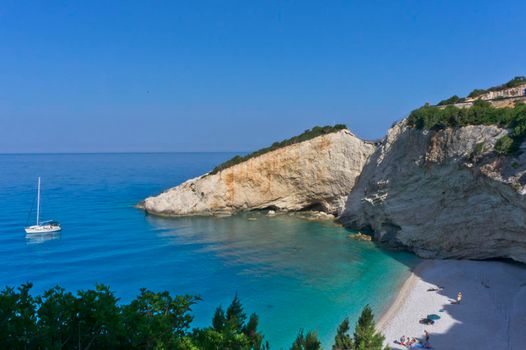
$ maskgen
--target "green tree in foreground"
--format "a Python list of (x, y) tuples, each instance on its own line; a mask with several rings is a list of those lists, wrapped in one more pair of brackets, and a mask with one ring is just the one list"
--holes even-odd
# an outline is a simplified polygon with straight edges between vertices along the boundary
[(345, 319), (338, 328), (335, 338), (335, 343), (333, 346), (333, 350), (381, 350), (383, 349), (388, 350), (389, 346), (384, 348), (383, 344), (386, 338), (382, 334), (376, 331), (373, 312), (369, 305), (366, 305), (361, 314), (354, 331), (353, 338), (348, 333), (350, 329), (349, 324), (349, 320)]
[(243, 307), (237, 295), (236, 295), (226, 312), (219, 306), (216, 310), (212, 322), (212, 327), (201, 329), (194, 329), (192, 337), (193, 343), (197, 348), (201, 349), (220, 350), (224, 349), (235, 350), (263, 350), (269, 348), (268, 343), (263, 344), (263, 335), (257, 331), (258, 322), (258, 318), (256, 314), (252, 314), (247, 322)]
[(22, 349), (30, 347), (36, 334), (36, 326), (35, 328), (36, 319), (34, 311), (35, 301), (33, 297), (29, 294), (32, 284), (28, 283), (22, 285), (16, 290), (10, 287), (6, 287), (0, 294), (0, 338), (2, 341), (2, 347), (9, 349)]
[(342, 321), (337, 330), (337, 333), (335, 337), (335, 343), (332, 348), (334, 350), (348, 350), (352, 349), (353, 345), (353, 341), (348, 333), (350, 329), (349, 319), (347, 318)]
[(360, 317), (356, 325), (354, 332), (354, 350), (379, 350), (383, 349), (383, 345), (385, 338), (380, 332), (376, 332), (373, 312), (369, 305), (366, 305), (362, 312)]
[[(269, 346), (258, 329), (259, 320), (256, 314), (251, 314), (248, 319), (237, 294), (225, 311), (220, 307), (216, 308), (211, 327), (190, 329), (193, 320), (192, 307), (200, 298), (187, 295), (172, 296), (167, 292), (153, 292), (142, 288), (140, 294), (128, 304), (122, 304), (107, 285), (98, 285), (92, 290), (80, 290), (75, 295), (57, 286), (46, 291), (42, 295), (33, 297), (30, 292), (33, 284), (27, 283), (16, 289), (7, 287), (0, 292), (0, 349), (49, 350), (131, 349), (196, 350), (268, 350)], [(382, 350), (384, 336), (376, 332), (371, 308), (366, 305), (357, 323), (352, 338), (349, 334), (349, 319), (344, 320), (338, 329), (333, 350)], [(316, 333), (311, 331), (305, 334), (301, 329), (290, 350), (321, 350), (321, 344)]]
[[(355, 328), (353, 337), (349, 336), (350, 326), (348, 318), (344, 319), (337, 329), (337, 332), (332, 350), (389, 350), (389, 347), (383, 345), (385, 338), (382, 334), (376, 331), (373, 312), (369, 305), (366, 305), (361, 314)], [(300, 331), (289, 350), (321, 350), (321, 344), (317, 337), (316, 332), (309, 331), (305, 337), (303, 330)]]
[(301, 330), (292, 345), (291, 350), (321, 350), (321, 344), (317, 337), (317, 335), (315, 332), (309, 331), (305, 337), (303, 330)]
[(119, 304), (119, 300), (107, 286), (97, 285), (95, 289), (77, 291), (75, 295), (59, 287), (45, 291), (41, 296), (33, 297), (30, 292), (33, 284), (27, 283), (16, 289), (7, 287), (0, 292), (0, 349), (51, 349), (80, 349), (84, 350), (131, 349), (195, 350), (200, 349), (261, 350), (268, 349), (268, 344), (263, 344), (263, 337), (258, 330), (258, 317), (254, 313), (247, 319), (239, 298), (235, 297), (225, 314), (222, 309), (218, 308), (214, 317), (212, 327), (201, 329), (197, 328), (190, 331), (190, 327), (193, 320), (192, 307), (200, 298), (187, 295), (173, 297), (167, 292), (153, 292), (142, 288), (139, 295), (128, 304)]
[(172, 297), (167, 291), (156, 293), (142, 288), (139, 296), (128, 305), (123, 305), (121, 309), (122, 320), (126, 335), (126, 341), (132, 349), (155, 349), (159, 348), (174, 349), (185, 348), (184, 344), (188, 343), (189, 329), (194, 317), (190, 314), (192, 305), (196, 303), (199, 299), (188, 295)]

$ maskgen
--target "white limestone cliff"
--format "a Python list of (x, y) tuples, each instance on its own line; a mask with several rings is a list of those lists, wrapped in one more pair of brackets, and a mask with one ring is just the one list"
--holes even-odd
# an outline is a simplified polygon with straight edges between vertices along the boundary
[(369, 160), (348, 199), (339, 221), (350, 227), (370, 230), (377, 241), (408, 249), (423, 257), (482, 259), (500, 257), (526, 262), (526, 201), (524, 197), (526, 180), (526, 154), (514, 157), (497, 155), (493, 150), (496, 141), (508, 132), (498, 127), (481, 125), (435, 131), (425, 131), (409, 128), (403, 120), (391, 128), (383, 142)]
[(148, 198), (140, 205), (149, 213), (169, 216), (233, 214), (240, 211), (262, 209), (290, 211), (317, 210), (336, 215), (345, 226), (362, 230), (368, 229), (377, 241), (393, 247), (408, 249), (423, 257), (484, 259), (489, 258), (509, 258), (526, 263), (526, 152), (516, 156), (500, 155), (494, 151), (495, 142), (509, 131), (495, 126), (476, 125), (432, 131), (412, 129), (404, 120), (392, 126), (379, 146), (360, 140), (349, 131), (344, 130), (278, 149), (250, 159), (214, 174), (207, 174), (188, 181), (156, 196)]
[(360, 140), (347, 129), (336, 132), (284, 147), (250, 159), (214, 174), (207, 174), (187, 181), (156, 196), (147, 198), (141, 205), (148, 213), (171, 216), (232, 214), (243, 210), (265, 209), (286, 210), (293, 211), (305, 209), (321, 210), (325, 212), (338, 215), (341, 211), (348, 195), (353, 188), (356, 178), (360, 174), (367, 159), (375, 150), (374, 144)]

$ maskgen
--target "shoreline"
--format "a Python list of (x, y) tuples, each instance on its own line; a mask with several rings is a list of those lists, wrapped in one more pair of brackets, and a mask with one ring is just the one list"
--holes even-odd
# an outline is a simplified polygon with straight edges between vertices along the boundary
[(414, 288), (418, 280), (418, 274), (420, 273), (428, 267), (432, 266), (434, 260), (422, 260), (411, 270), (409, 275), (400, 285), (396, 294), (392, 299), (390, 303), (380, 315), (376, 324), (376, 328), (381, 332), (399, 311), (402, 307), (404, 302), (409, 295), (409, 294)]
[[(390, 305), (380, 317), (376, 328), (386, 336), (385, 344), (394, 350), (408, 349), (396, 343), (401, 336), (412, 337), (423, 340), (425, 331), (429, 332), (431, 346), (435, 349), (462, 349), (466, 348), (483, 349), (522, 349), (526, 341), (526, 333), (522, 331), (526, 325), (526, 265), (507, 261), (436, 260), (424, 260), (415, 267), (408, 278), (404, 281)], [(433, 325), (420, 324), (420, 320), (433, 313), (437, 319)], [(453, 303), (458, 292), (462, 292), (463, 298), (460, 304)], [(442, 285), (440, 291), (428, 290)]]

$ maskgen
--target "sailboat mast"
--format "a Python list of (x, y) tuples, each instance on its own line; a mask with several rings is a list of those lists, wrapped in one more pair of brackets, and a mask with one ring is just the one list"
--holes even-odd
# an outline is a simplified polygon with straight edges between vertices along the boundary
[(36, 224), (38, 227), (39, 223), (40, 207), (40, 184), (41, 180), (39, 176), (38, 178), (38, 182), (37, 199), (37, 209)]

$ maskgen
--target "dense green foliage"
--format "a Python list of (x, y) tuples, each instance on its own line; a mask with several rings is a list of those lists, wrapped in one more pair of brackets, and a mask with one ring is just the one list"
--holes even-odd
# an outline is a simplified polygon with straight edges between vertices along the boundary
[(209, 174), (213, 174), (250, 159), (283, 147), (294, 144), (302, 142), (313, 138), (319, 136), (336, 132), (343, 129), (347, 129), (346, 125), (342, 124), (337, 124), (333, 126), (322, 126), (324, 127), (317, 126), (305, 131), (299, 135), (283, 141), (275, 142), (270, 146), (256, 151), (244, 156), (240, 156), (238, 155), (227, 161), (215, 167)]
[[(128, 304), (119, 303), (119, 300), (107, 286), (98, 285), (92, 290), (82, 290), (72, 294), (57, 286), (36, 297), (31, 294), (32, 285), (28, 282), (17, 289), (7, 287), (0, 292), (0, 349), (48, 350), (61, 349), (103, 350), (108, 349), (218, 350), (269, 350), (269, 345), (258, 330), (258, 315), (252, 314), (247, 318), (237, 294), (225, 312), (221, 307), (217, 308), (210, 327), (189, 329), (193, 320), (192, 307), (201, 298), (185, 295), (172, 297), (168, 292), (153, 292), (143, 288), (137, 297)], [(339, 326), (333, 350), (382, 350), (383, 336), (375, 331), (375, 326), (371, 309), (366, 305), (354, 330), (354, 338), (349, 335), (349, 323), (347, 319)], [(321, 344), (315, 332), (309, 332), (305, 335), (301, 330), (290, 349), (295, 350), (321, 350)]]
[(389, 348), (383, 346), (385, 338), (382, 334), (377, 332), (375, 328), (374, 316), (371, 309), (368, 304), (363, 310), (355, 327), (353, 338), (349, 334), (349, 320), (345, 319), (340, 325), (337, 330), (337, 333), (335, 337), (335, 342), (332, 348), (334, 350), (388, 350)]
[(489, 89), (475, 89), (467, 96), (471, 98), (479, 96), (488, 92), (501, 90), (515, 87), (524, 84), (526, 84), (526, 77), (524, 76), (518, 76), (504, 84), (488, 88)]
[(495, 150), (500, 153), (511, 153), (515, 152), (526, 137), (526, 104), (517, 104), (512, 108), (495, 108), (488, 102), (479, 100), (474, 102), (473, 106), (469, 108), (460, 108), (453, 106), (448, 106), (443, 108), (427, 104), (420, 108), (413, 111), (408, 118), (408, 124), (418, 129), (439, 130), (448, 127), (460, 127), (470, 125), (498, 125), (502, 127), (510, 129), (510, 135), (504, 137), (498, 141)]
[(258, 319), (254, 313), (246, 323), (242, 306), (237, 297), (233, 300), (218, 330), (214, 327), (189, 330), (193, 319), (191, 308), (200, 298), (187, 295), (173, 297), (167, 292), (157, 293), (142, 289), (138, 297), (128, 304), (118, 304), (119, 300), (107, 286), (98, 285), (92, 290), (79, 291), (75, 295), (57, 286), (45, 292), (40, 296), (33, 297), (30, 292), (32, 285), (27, 283), (17, 289), (6, 287), (0, 294), (0, 348), (5, 349), (178, 349), (216, 349), (251, 350), (268, 349), (263, 344), (263, 336), (257, 331)]

